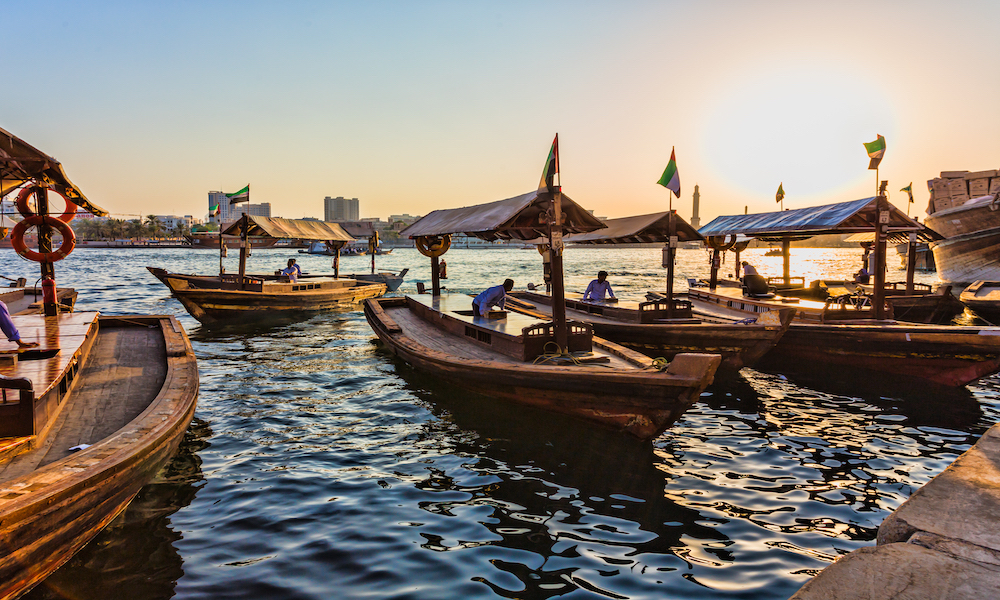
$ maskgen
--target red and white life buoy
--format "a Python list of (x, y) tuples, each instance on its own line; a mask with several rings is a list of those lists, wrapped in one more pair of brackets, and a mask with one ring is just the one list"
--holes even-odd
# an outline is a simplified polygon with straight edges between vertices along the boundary
[[(27, 218), (37, 216), (37, 213), (31, 210), (28, 204), (30, 198), (36, 189), (52, 189), (50, 188), (40, 188), (40, 186), (27, 186), (21, 190), (16, 199), (16, 206), (21, 215)], [(64, 195), (58, 191), (52, 190), (62, 197), (66, 205), (64, 213), (56, 218), (65, 223), (72, 221), (76, 214), (78, 206)]]
[[(21, 256), (32, 261), (42, 263), (52, 263), (66, 258), (74, 249), (76, 241), (75, 234), (67, 222), (55, 217), (47, 215), (33, 215), (16, 224), (11, 234), (11, 241), (13, 249)], [(28, 249), (24, 240), (24, 236), (29, 227), (42, 225), (43, 223), (55, 229), (61, 234), (63, 241), (59, 248), (50, 252), (43, 253)]]

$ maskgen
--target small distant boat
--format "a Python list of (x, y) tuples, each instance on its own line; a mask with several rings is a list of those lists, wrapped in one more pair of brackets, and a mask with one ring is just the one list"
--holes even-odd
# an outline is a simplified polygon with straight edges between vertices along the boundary
[(963, 290), (958, 298), (961, 302), (979, 316), (993, 324), (1000, 324), (1000, 282), (994, 281), (977, 281)]
[[(385, 284), (388, 292), (394, 292), (399, 288), (403, 280), (409, 269), (404, 267), (398, 274), (388, 272), (347, 274), (344, 277), (364, 282)], [(304, 278), (314, 277), (312, 275), (304, 275)]]
[(772, 248), (765, 252), (764, 256), (782, 256), (782, 250), (777, 248)]

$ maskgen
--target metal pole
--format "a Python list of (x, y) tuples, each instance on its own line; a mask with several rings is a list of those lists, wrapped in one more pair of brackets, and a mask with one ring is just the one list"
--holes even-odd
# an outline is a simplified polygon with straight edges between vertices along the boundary
[(790, 286), (790, 240), (786, 238), (782, 240), (783, 270), (783, 276), (785, 286)]
[(249, 225), (247, 213), (243, 213), (241, 221), (241, 239), (239, 263), (239, 289), (245, 289), (245, 277), (248, 241), (248, 233)]
[(666, 294), (668, 305), (668, 318), (673, 318), (674, 309), (673, 294), (675, 257), (677, 242), (676, 221), (675, 212), (671, 209), (668, 215), (668, 254), (667, 277)]
[(909, 239), (907, 257), (906, 288), (906, 295), (914, 295), (914, 280), (916, 260), (917, 236), (917, 232), (911, 232), (909, 235)]
[(431, 259), (432, 294), (432, 296), (437, 297), (441, 295), (440, 286), (439, 257), (434, 255)]

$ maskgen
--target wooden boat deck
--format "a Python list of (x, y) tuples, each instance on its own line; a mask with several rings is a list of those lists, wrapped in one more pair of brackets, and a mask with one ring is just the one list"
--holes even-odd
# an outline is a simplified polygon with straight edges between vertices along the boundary
[[(525, 364), (522, 360), (496, 351), (482, 345), (470, 338), (449, 334), (422, 318), (407, 306), (385, 306), (384, 312), (399, 325), (405, 335), (434, 350), (468, 359), (498, 362), (513, 365)], [(537, 325), (540, 318), (514, 312), (507, 312), (505, 318), (474, 318), (471, 313), (472, 297), (463, 295), (443, 295), (435, 297), (428, 295), (414, 295), (406, 298), (431, 308), (459, 321), (485, 329), (496, 335), (517, 338), (521, 336), (524, 329)], [(604, 351), (594, 348), (594, 354), (607, 358), (608, 362), (597, 364), (620, 368), (636, 368), (636, 364)]]
[[(49, 390), (61, 379), (66, 368), (79, 360), (82, 347), (96, 326), (99, 313), (93, 312), (79, 312), (75, 313), (62, 313), (56, 316), (48, 317), (38, 314), (11, 316), (24, 342), (39, 342), (38, 351), (59, 350), (58, 354), (50, 359), (6, 361), (0, 362), (0, 374), (10, 377), (22, 377), (31, 379), (36, 396), (40, 396)], [(17, 356), (17, 344), (0, 338), (0, 355)]]
[[(115, 433), (144, 411), (160, 391), (166, 376), (166, 350), (162, 334), (156, 329), (131, 327), (100, 330), (85, 367), (77, 374), (83, 384), (73, 391), (71, 401), (64, 401), (66, 408), (62, 410), (40, 444), (0, 464), (0, 483), (28, 474), (40, 467), (70, 455), (70, 448), (83, 444), (91, 445)], [(50, 378), (63, 370), (34, 368), (36, 363), (45, 363), (49, 360), (20, 361), (17, 366), (22, 367), (14, 376), (31, 378), (37, 389), (43, 382), (51, 385)], [(62, 339), (63, 350), (68, 350), (66, 340), (75, 345), (84, 339), (79, 333), (84, 324), (69, 327), (71, 333)], [(87, 314), (95, 318), (97, 313), (76, 313), (72, 316)], [(60, 358), (58, 365), (67, 362)]]

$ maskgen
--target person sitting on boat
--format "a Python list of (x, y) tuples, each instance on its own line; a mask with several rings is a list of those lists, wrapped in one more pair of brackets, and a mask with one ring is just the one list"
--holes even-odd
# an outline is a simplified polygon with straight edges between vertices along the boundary
[(480, 317), (489, 312), (493, 306), (498, 306), (501, 310), (505, 308), (506, 297), (506, 293), (512, 290), (514, 284), (514, 280), (507, 278), (502, 285), (491, 287), (477, 295), (472, 303), (473, 313), (474, 317)]
[(741, 265), (743, 269), (742, 287), (745, 295), (750, 296), (764, 296), (768, 294), (770, 290), (766, 279), (760, 275), (752, 265), (747, 261), (743, 261)]
[(6, 335), (8, 340), (16, 343), (19, 348), (28, 348), (37, 347), (39, 344), (35, 342), (24, 342), (21, 338), (20, 334), (10, 315), (7, 305), (0, 300), (0, 329)]
[(854, 283), (861, 283), (866, 284), (870, 282), (870, 274), (866, 267), (863, 266), (854, 276)]
[(610, 301), (617, 301), (609, 282), (607, 282), (608, 273), (602, 270), (598, 272), (597, 279), (591, 281), (588, 286), (583, 296), (584, 301), (589, 300), (603, 302), (606, 294), (610, 296)]
[(741, 265), (742, 265), (744, 276), (745, 277), (748, 275), (759, 275), (755, 268), (747, 261), (742, 261)]
[(296, 263), (296, 259), (290, 258), (287, 263), (287, 267), (281, 271), (282, 274), (287, 275), (292, 283), (296, 283), (298, 279), (302, 274), (301, 268)]

